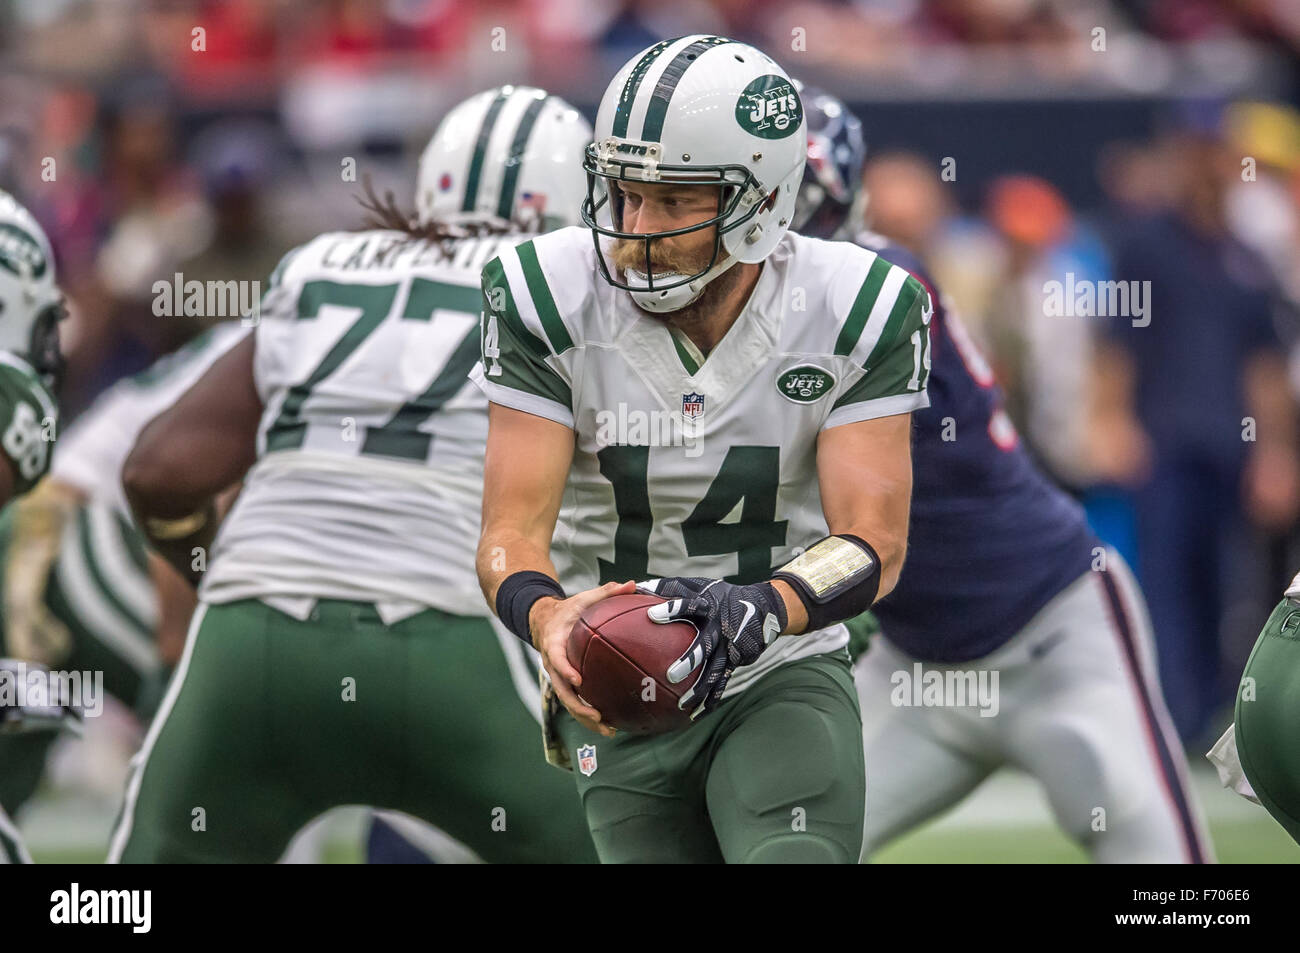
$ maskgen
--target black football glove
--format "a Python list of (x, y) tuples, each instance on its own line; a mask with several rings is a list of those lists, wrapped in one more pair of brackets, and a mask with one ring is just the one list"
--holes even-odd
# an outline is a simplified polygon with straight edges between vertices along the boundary
[(77, 706), (63, 703), (61, 699), (46, 697), (48, 692), (43, 689), (38, 697), (23, 699), (23, 704), (19, 705), (18, 682), (25, 681), (30, 691), (31, 681), (28, 676), (35, 676), (47, 689), (50, 683), (49, 672), (44, 666), (11, 658), (0, 658), (0, 683), (4, 684), (0, 696), (0, 735), (69, 729), (75, 734), (81, 734), (84, 714)]
[(698, 578), (673, 577), (641, 583), (639, 588), (670, 600), (647, 611), (649, 618), (658, 624), (687, 620), (698, 629), (697, 637), (687, 651), (669, 667), (667, 674), (670, 683), (680, 683), (699, 669), (701, 673), (693, 686), (678, 700), (680, 710), (700, 702), (691, 715), (692, 719), (714, 708), (720, 699), (735, 668), (754, 663), (785, 627), (787, 619), (784, 601), (771, 584), (734, 585), (723, 581)]

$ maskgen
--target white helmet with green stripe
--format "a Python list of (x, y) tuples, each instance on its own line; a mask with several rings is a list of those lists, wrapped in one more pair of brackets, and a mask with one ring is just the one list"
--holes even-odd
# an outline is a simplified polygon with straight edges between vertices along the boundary
[[(586, 153), (587, 197), (582, 207), (584, 224), (592, 228), (602, 274), (612, 285), (631, 291), (639, 306), (655, 312), (675, 311), (696, 299), (707, 284), (736, 262), (759, 263), (772, 252), (790, 225), (807, 150), (802, 103), (789, 75), (768, 56), (752, 46), (716, 36), (694, 35), (659, 42), (631, 59), (609, 84), (598, 110), (595, 141)], [(619, 180), (722, 186), (718, 215), (687, 228), (651, 233), (623, 232), (621, 199), (608, 183)], [(692, 275), (673, 275), (656, 281), (650, 263), (650, 241), (716, 226), (713, 255), (706, 268)], [(644, 241), (647, 266), (645, 272), (624, 274), (609, 266), (601, 239)]]
[(57, 329), (57, 324), (63, 314), (62, 295), (56, 283), (52, 249), (44, 231), (27, 209), (6, 192), (0, 190), (0, 349), (22, 356), (53, 387), (61, 366)]
[(505, 86), (474, 95), (456, 106), (445, 117), (419, 159), (416, 207), (419, 223), (477, 221), (520, 226), (531, 232), (577, 224), (585, 183), (581, 167), (582, 155), (592, 136), (591, 126), (568, 102), (531, 86)]

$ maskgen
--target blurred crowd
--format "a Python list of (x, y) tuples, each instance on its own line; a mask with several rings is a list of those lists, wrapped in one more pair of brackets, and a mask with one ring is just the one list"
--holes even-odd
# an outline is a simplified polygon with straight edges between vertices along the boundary
[[(856, 104), (873, 146), (865, 175), (864, 223), (921, 253), (995, 367), (1023, 439), (1058, 480), (1083, 500), (1098, 532), (1137, 565), (1151, 602), (1171, 708), (1186, 739), (1199, 742), (1229, 703), (1244, 654), (1283, 584), (1300, 566), (1295, 530), (1300, 501), (1295, 405), (1300, 375), (1300, 2), (1276, 0), (476, 0), (0, 0), (0, 185), (25, 201), (52, 235), (72, 313), (63, 330), (70, 371), (63, 401), (71, 418), (107, 385), (179, 346), (210, 319), (205, 315), (158, 317), (153, 286), (161, 279), (264, 280), (284, 250), (323, 230), (361, 224), (356, 198), (367, 178), (408, 202), (414, 160), (444, 107), (474, 90), (513, 80), (543, 85), (591, 112), (607, 80), (630, 54), (664, 37), (699, 31), (730, 35), (762, 46), (791, 70)], [(1010, 163), (998, 152), (993, 173), (951, 180), (942, 173), (944, 155), (979, 169), (981, 150), (1035, 137), (1014, 111), (1018, 102), (1070, 103), (1084, 97), (1102, 104), (1088, 114), (1096, 153), (1077, 158), (1093, 188), (1065, 188), (1036, 162)], [(876, 106), (904, 102), (922, 125), (943, 105), (982, 99), (1011, 103), (1006, 130), (977, 130), (943, 152), (906, 143), (874, 120)], [(1076, 282), (1149, 282), (1150, 323), (1054, 313), (1043, 289), (1066, 278)], [(1132, 102), (1151, 104), (1133, 122)]]
[[(480, 70), (485, 51), (525, 58), (531, 76), (565, 94), (578, 88), (573, 79), (615, 63), (663, 37), (697, 32), (722, 34), (772, 50), (793, 49), (820, 63), (870, 75), (896, 75), (920, 63), (941, 89), (963, 62), (991, 52), (1012, 63), (1002, 69), (1023, 84), (1026, 69), (1042, 78), (1076, 79), (1091, 72), (1094, 32), (1103, 27), (1109, 40), (1145, 55), (1137, 85), (1149, 85), (1167, 65), (1153, 62), (1162, 52), (1161, 41), (1219, 43), (1217, 68), (1233, 67), (1233, 41), (1253, 40), (1284, 52), (1300, 50), (1300, 14), (1288, 0), (672, 0), (313, 0), (9, 0), (6, 26), (23, 41), (13, 45), (22, 60), (87, 77), (146, 67), (165, 73), (194, 94), (214, 99), (266, 97), (304, 71), (335, 64), (361, 70), (380, 61), (424, 68), (437, 59), (447, 73)], [(206, 31), (205, 57), (178, 57), (197, 25)]]
[(1053, 184), (1036, 176), (1009, 173), (988, 183), (981, 206), (967, 211), (955, 205), (932, 157), (889, 151), (870, 158), (864, 173), (867, 224), (921, 253), (973, 336), (983, 344), (1023, 440), (1049, 472), (1083, 501), (1096, 531), (1139, 568), (1160, 648), (1162, 679), (1173, 716), (1185, 740), (1201, 742), (1218, 727), (1253, 639), (1286, 580), (1299, 568), (1300, 473), (1296, 405), (1300, 390), (1300, 112), (1281, 103), (1183, 104), (1150, 139), (1110, 143), (1097, 171), (1107, 199), (1098, 209), (1076, 210)]

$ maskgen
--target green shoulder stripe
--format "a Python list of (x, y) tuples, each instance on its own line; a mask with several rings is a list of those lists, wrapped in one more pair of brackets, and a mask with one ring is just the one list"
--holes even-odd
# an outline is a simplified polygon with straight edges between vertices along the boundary
[(498, 315), (518, 340), (523, 344), (539, 359), (545, 359), (550, 353), (545, 343), (528, 329), (520, 317), (514, 297), (499, 257), (493, 258), (482, 270), (482, 282), (485, 311)]
[(907, 315), (920, 296), (927, 293), (923, 285), (915, 277), (908, 275), (887, 319), (884, 327), (864, 366), (869, 370), (875, 367), (878, 361), (892, 350)]
[[(927, 312), (928, 297), (923, 286), (913, 278), (909, 278), (916, 286), (915, 292), (904, 287), (885, 321), (877, 344), (863, 367), (863, 374), (834, 402), (833, 409), (837, 410), (848, 405), (890, 400), (908, 405), (927, 388), (929, 371)], [(888, 405), (878, 404), (877, 409), (886, 410)]]
[[(571, 388), (547, 361), (551, 353), (545, 342), (531, 332), (520, 317), (515, 299), (499, 258), (494, 258), (483, 270), (484, 317), (483, 358), (488, 380), (524, 393), (549, 400), (571, 410), (572, 406)], [(497, 338), (495, 355), (489, 349), (488, 329), (492, 318), (496, 318)]]
[(852, 306), (848, 317), (840, 331), (833, 352), (838, 356), (846, 356), (852, 353), (863, 332), (871, 311), (891, 266), (883, 257), (877, 256), (870, 267), (867, 275)]
[(536, 308), (544, 330), (554, 352), (558, 355), (575, 346), (561, 318), (544, 276), (532, 240), (520, 245), (516, 248), (530, 296)]

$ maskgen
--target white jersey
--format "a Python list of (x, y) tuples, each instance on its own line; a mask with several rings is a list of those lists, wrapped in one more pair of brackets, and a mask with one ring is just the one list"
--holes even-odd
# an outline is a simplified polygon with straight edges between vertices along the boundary
[(122, 467), (142, 430), (152, 419), (175, 403), (220, 358), (252, 330), (235, 321), (213, 326), (170, 355), (163, 357), (145, 370), (116, 383), (97, 398), (88, 409), (75, 420), (59, 438), (50, 471), (51, 479), (75, 487), (92, 500), (106, 504), (130, 520), (121, 484)]
[(468, 239), (446, 244), (417, 241), (392, 230), (323, 234), (285, 258), (264, 298), (255, 341), (254, 380), (265, 409), (258, 429), (258, 458), (219, 533), (199, 594), (208, 603), (267, 597), (276, 605), (304, 613), (313, 598), (372, 600), (389, 622), (429, 607), (460, 614), (487, 615), (473, 565), (480, 522), (482, 463), (486, 433), (486, 400), (466, 379), (479, 351), (480, 273), (483, 263), (520, 236)]
[[(918, 281), (867, 249), (788, 234), (766, 261), (746, 309), (708, 357), (599, 277), (590, 231), (569, 227), (506, 250), (483, 271), (486, 294), (482, 362), (473, 375), (491, 401), (556, 421), (576, 431), (576, 449), (551, 547), (561, 585), (571, 594), (608, 582), (671, 576), (721, 578), (742, 583), (759, 581), (828, 532), (821, 506), (815, 457), (822, 429), (927, 407), (929, 295)], [(755, 665), (736, 670), (726, 693), (733, 694), (785, 661), (840, 649), (847, 644), (847, 629), (839, 625), (777, 640)]]

